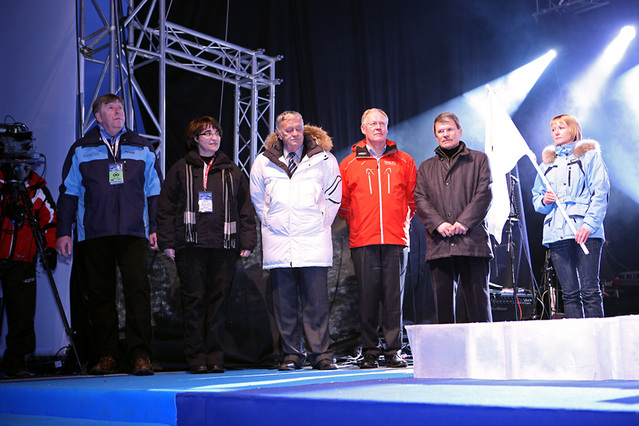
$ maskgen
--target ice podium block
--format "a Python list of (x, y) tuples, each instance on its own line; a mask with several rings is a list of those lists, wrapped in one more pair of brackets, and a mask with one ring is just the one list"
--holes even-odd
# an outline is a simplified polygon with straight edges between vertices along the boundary
[(406, 326), (414, 364), (414, 378), (446, 378), (558, 380), (639, 380), (639, 315), (606, 318), (568, 319), (486, 323), (412, 325)]

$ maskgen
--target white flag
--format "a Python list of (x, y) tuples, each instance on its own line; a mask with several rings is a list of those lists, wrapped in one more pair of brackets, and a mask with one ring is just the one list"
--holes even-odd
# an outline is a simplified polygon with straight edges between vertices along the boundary
[(534, 156), (521, 134), (506, 111), (500, 104), (491, 87), (487, 85), (488, 93), (488, 114), (486, 120), (485, 143), (485, 152), (489, 158), (492, 177), (492, 203), (487, 216), (488, 230), (495, 238), (497, 243), (501, 243), (502, 231), (505, 223), (510, 213), (510, 201), (506, 176), (516, 165), (520, 158), (525, 155)]

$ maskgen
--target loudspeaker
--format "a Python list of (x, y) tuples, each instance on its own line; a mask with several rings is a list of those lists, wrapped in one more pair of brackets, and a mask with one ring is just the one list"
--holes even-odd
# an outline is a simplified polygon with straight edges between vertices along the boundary
[[(528, 319), (532, 318), (534, 307), (532, 294), (522, 292), (517, 294), (517, 298), (515, 299), (514, 294), (509, 292), (491, 292), (490, 296), (492, 313), (494, 322), (513, 321), (520, 319)], [(517, 308), (517, 316), (515, 310)]]

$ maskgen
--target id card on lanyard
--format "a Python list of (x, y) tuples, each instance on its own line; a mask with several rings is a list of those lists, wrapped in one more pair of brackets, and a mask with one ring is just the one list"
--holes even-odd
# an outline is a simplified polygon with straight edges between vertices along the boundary
[(208, 164), (206, 162), (203, 168), (203, 184), (204, 190), (198, 193), (198, 209), (200, 213), (213, 213), (213, 207), (212, 192), (207, 191), (208, 178), (208, 174), (213, 163), (214, 159), (213, 157)]
[[(125, 171), (126, 171), (124, 162), (117, 162), (109, 164), (108, 179), (110, 185), (117, 185), (125, 183)], [(119, 145), (119, 138), (117, 138), (113, 147), (107, 140), (103, 140), (109, 149), (115, 161)]]
[(109, 164), (109, 184), (113, 185), (124, 184), (125, 173), (124, 164), (121, 162), (113, 164)]

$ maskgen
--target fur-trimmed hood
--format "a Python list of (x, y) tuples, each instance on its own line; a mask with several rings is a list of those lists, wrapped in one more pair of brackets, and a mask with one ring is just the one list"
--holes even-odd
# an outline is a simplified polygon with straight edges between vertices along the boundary
[[(585, 139), (576, 142), (572, 151), (572, 155), (576, 157), (581, 157), (587, 152), (593, 150), (597, 152), (601, 152), (600, 144), (596, 141), (591, 139)], [(550, 145), (545, 148), (542, 153), (542, 162), (545, 164), (550, 164), (554, 162), (557, 156), (558, 147), (560, 149), (562, 148), (554, 145)]]
[[(305, 140), (307, 137), (315, 141), (319, 147), (326, 151), (330, 151), (333, 146), (332, 139), (325, 130), (320, 127), (315, 126), (311, 125), (305, 125), (304, 130)], [(269, 149), (276, 145), (277, 142), (282, 143), (277, 134), (277, 131), (268, 136), (265, 142), (265, 149)]]

